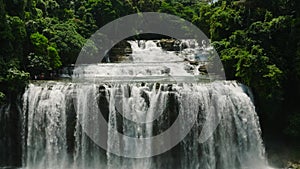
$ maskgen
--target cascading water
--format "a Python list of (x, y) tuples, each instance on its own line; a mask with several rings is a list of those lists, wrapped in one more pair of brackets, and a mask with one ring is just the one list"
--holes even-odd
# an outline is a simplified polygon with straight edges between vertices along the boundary
[[(244, 91), (244, 87), (235, 82), (225, 81), (202, 83), (190, 77), (200, 75), (196, 65), (191, 65), (184, 60), (197, 60), (198, 56), (194, 50), (200, 50), (195, 42), (179, 53), (163, 51), (154, 41), (148, 41), (141, 43), (130, 41), (133, 51), (131, 56), (134, 63), (87, 65), (77, 67), (74, 71), (74, 78), (84, 78), (83, 82), (50, 81), (38, 82), (30, 84), (23, 96), (23, 143), (23, 166), (30, 169), (53, 168), (77, 168), (140, 169), (166, 169), (170, 168), (191, 169), (260, 169), (267, 168), (258, 120), (253, 103), (250, 98)], [(117, 137), (117, 131), (125, 136), (136, 138), (145, 138), (155, 136), (163, 133), (174, 124), (178, 117), (179, 125), (176, 130), (180, 135), (189, 123), (196, 121), (188, 135), (175, 147), (157, 156), (144, 158), (133, 158), (121, 157), (110, 152), (116, 150), (142, 157), (155, 151), (157, 142), (146, 142), (142, 144)], [(108, 122), (107, 131), (103, 132), (95, 122), (101, 114)], [(107, 152), (96, 145), (94, 138), (101, 138), (107, 136)], [(207, 140), (202, 140), (204, 132), (213, 133)], [(138, 123), (134, 121), (144, 121), (147, 123)], [(164, 62), (164, 64), (153, 64), (157, 62)], [(217, 127), (214, 123), (221, 122)], [(174, 137), (170, 136), (170, 143)], [(88, 128), (90, 133), (85, 133)]]

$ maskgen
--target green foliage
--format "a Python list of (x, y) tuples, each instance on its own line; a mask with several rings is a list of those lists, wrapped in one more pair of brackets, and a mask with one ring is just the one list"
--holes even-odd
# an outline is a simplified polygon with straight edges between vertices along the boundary
[(29, 72), (33, 75), (36, 75), (41, 73), (46, 72), (51, 69), (50, 64), (48, 60), (49, 60), (46, 55), (40, 56), (42, 55), (37, 55), (33, 53), (30, 53), (27, 58), (28, 59), (28, 63), (27, 67)]
[(24, 13), (25, 5), (25, 1), (4, 1), (5, 3), (6, 9), (10, 9), (8, 10), (5, 11), (11, 16), (14, 16), (23, 17)]
[(56, 24), (51, 26), (48, 31), (50, 44), (51, 43), (56, 44), (56, 46), (58, 50), (59, 55), (62, 56), (62, 63), (65, 64), (70, 64), (75, 63), (76, 60), (78, 55), (86, 40), (76, 31), (76, 25), (72, 20), (67, 22)]
[(8, 89), (13, 92), (17, 92), (23, 89), (25, 86), (29, 78), (29, 73), (28, 73), (24, 71), (19, 70), (15, 67), (11, 67), (13, 68), (8, 69), (6, 79), (8, 85)]
[(26, 32), (25, 24), (24, 24), (23, 20), (22, 20), (17, 16), (11, 16), (13, 17), (8, 16), (8, 21), (11, 27), (12, 32), (14, 37), (14, 40), (18, 42), (19, 43), (24, 41), (27, 35)]
[(22, 61), (23, 43), (27, 36), (24, 22), (17, 16), (13, 16), (4, 15), (2, 19), (0, 25), (1, 30), (0, 31), (0, 43), (1, 45), (0, 56), (4, 57), (4, 55), (7, 60), (14, 58), (18, 58)]
[(55, 70), (60, 67), (62, 66), (61, 60), (59, 55), (58, 52), (55, 47), (49, 45), (49, 42), (47, 38), (43, 35), (39, 33), (35, 33), (30, 36), (31, 42), (33, 46), (33, 53), (30, 53), (27, 58), (29, 63), (27, 66), (32, 74), (37, 74), (49, 71), (50, 70)]
[[(243, 83), (252, 87), (256, 90), (259, 91), (260, 97), (272, 97), (272, 93), (277, 90), (280, 86), (280, 82), (282, 71), (269, 61), (268, 57), (264, 55), (263, 50), (258, 46), (252, 46), (252, 50), (250, 51), (246, 49), (235, 47), (224, 49), (221, 53), (222, 59), (225, 65), (225, 68), (231, 67), (233, 65), (234, 70), (230, 70), (230, 73), (236, 72), (232, 77), (239, 79)], [(267, 84), (273, 84), (270, 86)]]
[(268, 117), (263, 122), (263, 127), (272, 128), (274, 123), (280, 125), (276, 126), (281, 134), (283, 130), (293, 132), (284, 132), (291, 136), (296, 136), (294, 131), (298, 130), (297, 126), (299, 121), (292, 121), (296, 116), (287, 118), (287, 111), (295, 112), (299, 110), (299, 105), (294, 98), (300, 94), (299, 86), (300, 82), (298, 77), (299, 67), (299, 55), (297, 54), (299, 41), (300, 32), (295, 29), (294, 25), (298, 19), (293, 13), (295, 7), (289, 10), (283, 9), (284, 4), (290, 7), (291, 5), (274, 2), (274, 4), (282, 4), (276, 7), (269, 4), (265, 1), (248, 0), (247, 2), (241, 5), (242, 2), (230, 4), (226, 3), (220, 3), (210, 12), (205, 13), (210, 15), (209, 20), (212, 24), (210, 27), (210, 33), (211, 37), (214, 41), (214, 45), (221, 56), (228, 79), (235, 79), (250, 86), (253, 89), (257, 103), (257, 108), (264, 117)]
[(172, 6), (172, 5), (164, 1), (163, 1), (160, 8), (159, 12), (161, 12), (171, 14), (176, 15), (176, 11)]
[(209, 11), (207, 15), (210, 15), (209, 23), (210, 27), (210, 36), (212, 40), (215, 40), (222, 39), (231, 35), (231, 33), (235, 31), (236, 30), (241, 28), (241, 23), (242, 19), (239, 10), (236, 10), (232, 8), (225, 2), (223, 2), (221, 6), (213, 8), (211, 11)]
[(0, 102), (3, 101), (8, 101), (14, 98), (18, 95), (18, 93), (22, 92), (27, 83), (29, 79), (29, 73), (28, 73), (24, 71), (20, 70), (19, 65), (20, 64), (18, 60), (17, 59), (13, 59), (8, 62), (5, 61), (0, 58)]
[(44, 35), (37, 33), (35, 33), (30, 36), (31, 42), (34, 48), (35, 53), (41, 55), (45, 55), (47, 51), (48, 44), (48, 40)]
[(48, 55), (49, 59), (48, 57), (50, 63), (50, 67), (53, 69), (56, 69), (62, 66), (62, 61), (61, 63), (60, 57), (57, 51), (54, 47), (49, 46), (47, 49), (48, 51)]
[(109, 0), (89, 0), (90, 8), (90, 12), (93, 14), (94, 18), (96, 21), (97, 26), (102, 27), (100, 26), (104, 26), (107, 23), (111, 21), (112, 21), (117, 18), (116, 10), (115, 12), (113, 5), (112, 7), (112, 2)]

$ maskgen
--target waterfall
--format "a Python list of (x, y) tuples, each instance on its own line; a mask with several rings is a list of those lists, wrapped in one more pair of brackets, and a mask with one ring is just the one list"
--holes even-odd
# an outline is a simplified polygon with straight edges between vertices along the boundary
[(49, 85), (45, 87), (40, 87), (30, 84), (27, 91), (23, 94), (24, 102), (23, 108), (25, 124), (24, 129), (26, 128), (24, 140), (25, 142), (24, 148), (26, 153), (24, 153), (25, 158), (24, 162), (28, 168), (49, 168), (56, 167), (58, 168), (66, 166), (65, 162), (67, 161), (66, 157), (67, 153), (67, 110), (68, 106), (67, 102), (68, 90), (68, 85)]
[[(129, 41), (132, 47), (131, 62), (87, 65), (80, 65), (75, 68), (72, 81), (37, 81), (29, 84), (23, 96), (23, 109), (22, 113), (23, 131), (23, 167), (30, 169), (62, 169), (66, 168), (79, 169), (173, 169), (266, 169), (267, 167), (259, 122), (252, 99), (251, 91), (245, 86), (234, 81), (220, 81), (210, 82), (205, 75), (199, 71), (199, 67), (204, 65), (209, 51), (209, 47), (201, 48), (196, 41), (186, 40), (180, 43), (180, 52), (163, 50), (159, 45), (159, 41)], [(170, 131), (163, 140), (154, 139)], [(105, 140), (105, 146), (99, 146), (100, 139)], [(105, 122), (99, 122), (100, 117), (105, 118)]]
[[(26, 150), (24, 164), (27, 168), (108, 168), (112, 169), (121, 168), (184, 168), (188, 169), (192, 168), (219, 169), (262, 168), (265, 164), (264, 148), (262, 142), (258, 120), (253, 103), (247, 94), (243, 92), (243, 87), (235, 82), (228, 82), (224, 81), (205, 84), (190, 84), (172, 85), (171, 90), (169, 85), (138, 84), (121, 84), (110, 86), (90, 84), (77, 84), (57, 82), (49, 82), (41, 84), (30, 84), (24, 95), (24, 115), (27, 119), (26, 126)], [(90, 125), (96, 113), (103, 113), (107, 118), (109, 126), (107, 133), (99, 133), (97, 127), (93, 128), (93, 132), (99, 137), (108, 134), (108, 149), (119, 148), (130, 154), (143, 154), (148, 151), (152, 151), (152, 143), (146, 144), (141, 147), (136, 147), (137, 143), (125, 141), (124, 146), (120, 148), (119, 141), (115, 136), (116, 130), (127, 136), (138, 138), (156, 135), (165, 131), (172, 123), (179, 113), (183, 113), (189, 121), (193, 121), (193, 112), (198, 114), (197, 121), (186, 138), (173, 149), (156, 157), (149, 158), (133, 159), (117, 156), (111, 153), (107, 153), (95, 144), (81, 129)], [(214, 112), (214, 116), (221, 118), (221, 122), (208, 140), (203, 143), (199, 141), (203, 126), (210, 112)], [(151, 119), (151, 116), (159, 116), (153, 123), (145, 124), (134, 123), (133, 120), (144, 120)], [(115, 107), (118, 100), (123, 104), (117, 108)], [(178, 130), (178, 134), (186, 127), (182, 125)]]

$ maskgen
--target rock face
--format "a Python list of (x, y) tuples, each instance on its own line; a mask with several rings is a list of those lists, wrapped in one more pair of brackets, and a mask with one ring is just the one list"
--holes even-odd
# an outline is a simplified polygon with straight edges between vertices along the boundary
[(129, 59), (128, 55), (132, 53), (131, 45), (126, 41), (124, 40), (118, 43), (109, 51), (108, 55), (110, 62), (119, 62), (129, 60)]
[(163, 49), (169, 51), (180, 51), (180, 46), (181, 42), (177, 40), (173, 39), (163, 39), (158, 42), (159, 44), (162, 48)]
[(22, 160), (21, 161), (22, 155), (22, 146), (21, 142), (22, 138), (21, 132), (23, 128), (21, 126), (21, 121), (22, 117), (20, 116), (21, 114), (20, 105), (18, 105), (18, 102), (21, 102), (20, 99), (16, 99), (16, 100), (9, 104), (5, 105), (0, 105), (0, 159), (0, 168), (4, 166), (21, 166)]
[(300, 161), (296, 162), (288, 162), (288, 166), (287, 169), (300, 169)]
[(207, 72), (208, 74), (207, 69), (205, 65), (201, 65), (200, 67), (199, 65), (198, 71), (202, 74), (207, 74)]

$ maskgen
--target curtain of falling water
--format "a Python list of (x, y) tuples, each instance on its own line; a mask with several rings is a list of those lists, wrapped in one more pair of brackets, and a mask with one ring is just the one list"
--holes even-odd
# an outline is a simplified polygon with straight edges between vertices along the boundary
[[(254, 106), (250, 98), (236, 82), (228, 82), (224, 81), (205, 84), (186, 84), (178, 85), (174, 84), (171, 88), (167, 85), (143, 84), (117, 84), (100, 86), (95, 84), (76, 84), (60, 82), (46, 82), (42, 84), (30, 84), (23, 97), (24, 133), (24, 152), (23, 163), (24, 167), (32, 169), (37, 168), (102, 168), (117, 169), (121, 168), (164, 169), (172, 168), (193, 169), (240, 169), (244, 168), (259, 169), (264, 168), (266, 163), (264, 155), (264, 149), (260, 133), (260, 128)], [(115, 135), (115, 131), (131, 137), (148, 137), (162, 133), (169, 128), (177, 117), (178, 113), (183, 113), (186, 117), (178, 129), (178, 133), (184, 129), (186, 123), (193, 121), (191, 114), (198, 113), (197, 122), (184, 140), (173, 149), (162, 154), (151, 158), (133, 159), (117, 156), (102, 149), (96, 145), (82, 129), (87, 128), (91, 129), (96, 136), (100, 137), (106, 134), (108, 138), (107, 149), (120, 148), (125, 152), (138, 154), (147, 151), (151, 152), (154, 145), (150, 144), (137, 147), (135, 142), (125, 142), (124, 147), (120, 147)], [(214, 130), (214, 124), (204, 125), (209, 117), (209, 113), (213, 113), (214, 119), (221, 119), (220, 124), (206, 142), (202, 143), (200, 139), (202, 130), (204, 126), (209, 132)], [(103, 113), (108, 122), (108, 133), (99, 133), (97, 126), (92, 126), (91, 120), (95, 120), (95, 114)], [(158, 118), (152, 123), (139, 124), (132, 121), (137, 120), (144, 120), (151, 119), (155, 114), (159, 114)]]
[(25, 132), (24, 143), (24, 163), (27, 168), (61, 168), (66, 166), (68, 161), (66, 158), (67, 148), (66, 140), (67, 136), (66, 129), (66, 108), (68, 105), (66, 101), (69, 90), (68, 89), (69, 85), (56, 85), (36, 86), (31, 84), (28, 89), (23, 96), (24, 100), (23, 109), (25, 124), (24, 129), (26, 128)]

